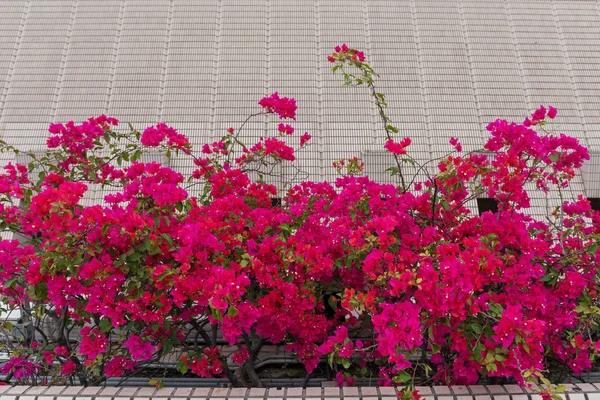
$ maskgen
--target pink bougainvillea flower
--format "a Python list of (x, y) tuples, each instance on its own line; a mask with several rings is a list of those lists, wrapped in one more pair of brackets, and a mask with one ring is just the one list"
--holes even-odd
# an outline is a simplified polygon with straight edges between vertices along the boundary
[(290, 135), (292, 135), (294, 132), (294, 128), (291, 126), (287, 124), (280, 123), (278, 126), (278, 131), (283, 134)]
[(295, 112), (297, 108), (295, 100), (292, 98), (281, 97), (281, 99), (276, 91), (271, 96), (265, 97), (259, 101), (259, 105), (265, 109), (269, 113), (273, 113), (277, 114), (282, 119), (290, 118), (295, 120), (296, 118)]
[(139, 336), (133, 334), (123, 343), (124, 347), (128, 349), (132, 357), (132, 359), (138, 361), (143, 360), (147, 360), (151, 359), (155, 348), (150, 342), (142, 340)]
[(305, 132), (300, 138), (300, 145), (301, 147), (305, 145), (306, 145), (307, 142), (311, 140), (312, 136), (307, 132)]
[(390, 152), (396, 155), (399, 155), (406, 154), (406, 149), (411, 143), (411, 139), (409, 138), (405, 138), (400, 141), (401, 142), (396, 142), (392, 140), (388, 140), (385, 145), (384, 148)]
[(74, 372), (76, 368), (76, 364), (71, 360), (69, 360), (67, 361), (61, 365), (61, 375), (65, 376), (70, 375)]
[(449, 143), (454, 147), (457, 152), (462, 152), (462, 147), (458, 139), (453, 137), (451, 137)]
[(136, 363), (131, 360), (124, 357), (117, 356), (113, 358), (106, 362), (105, 368), (105, 372), (107, 377), (120, 377), (124, 375), (126, 371), (133, 371)]

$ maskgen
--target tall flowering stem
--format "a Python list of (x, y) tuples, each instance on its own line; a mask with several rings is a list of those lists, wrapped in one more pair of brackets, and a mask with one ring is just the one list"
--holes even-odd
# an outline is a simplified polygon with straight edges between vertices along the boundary
[[(334, 73), (339, 70), (342, 72), (345, 86), (358, 85), (366, 85), (369, 90), (382, 122), (387, 142), (385, 147), (392, 155), (397, 166), (391, 170), (392, 175), (399, 175), (402, 190), (408, 190), (402, 168), (402, 160), (399, 156), (406, 154), (405, 148), (410, 144), (410, 139), (405, 138), (404, 141), (408, 140), (408, 144), (401, 146), (394, 142), (394, 135), (400, 131), (393, 125), (391, 120), (385, 112), (385, 108), (388, 106), (384, 94), (377, 91), (375, 85), (375, 78), (379, 77), (366, 61), (364, 52), (349, 47), (345, 44), (340, 46), (336, 46), (335, 51), (332, 55), (328, 56), (328, 61), (334, 64), (332, 70)], [(356, 75), (345, 70), (346, 65), (357, 69), (360, 74)], [(415, 163), (413, 159), (406, 158), (407, 162)]]

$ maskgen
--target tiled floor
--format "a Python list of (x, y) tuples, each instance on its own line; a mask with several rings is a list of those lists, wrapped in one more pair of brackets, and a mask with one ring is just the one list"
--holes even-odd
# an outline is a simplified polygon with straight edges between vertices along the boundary
[[(47, 387), (5, 386), (0, 388), (0, 400), (206, 400), (210, 399), (221, 400), (396, 400), (396, 391), (392, 387), (351, 387), (339, 389), (334, 387), (314, 388), (278, 388), (264, 389), (254, 388), (250, 389), (236, 388), (164, 388), (160, 389), (149, 387), (103, 387), (59, 386)], [(500, 385), (479, 386), (447, 386), (417, 387), (424, 400), (539, 400), (540, 398), (535, 392), (535, 388), (524, 389), (514, 385), (498, 386)], [(565, 400), (600, 400), (600, 384), (580, 384), (578, 385), (568, 385), (565, 393), (561, 395)]]

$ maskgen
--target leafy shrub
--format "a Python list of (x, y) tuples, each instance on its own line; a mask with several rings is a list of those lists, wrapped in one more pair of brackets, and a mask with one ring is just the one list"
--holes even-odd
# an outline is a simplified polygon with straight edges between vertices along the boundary
[[(31, 154), (28, 165), (7, 165), (0, 179), (0, 226), (23, 239), (0, 241), (0, 291), (7, 309), (20, 308), (29, 324), (17, 333), (8, 321), (1, 327), (12, 357), (0, 370), (18, 381), (55, 384), (76, 376), (83, 385), (98, 384), (108, 377), (128, 375), (177, 353), (179, 371), (205, 377), (226, 375), (234, 385), (262, 385), (254, 367), (264, 342), (286, 345), (311, 372), (323, 358), (336, 370), (339, 384), (350, 384), (377, 368), (380, 384), (405, 386), (400, 396), (418, 398), (412, 387), (416, 375), (447, 384), (474, 384), (482, 377), (509, 377), (521, 385), (540, 383), (546, 399), (556, 392), (544, 375), (559, 365), (559, 372), (578, 374), (591, 367), (598, 352), (598, 276), (600, 216), (582, 196), (557, 208), (547, 221), (539, 221), (526, 214), (531, 202), (526, 186), (546, 192), (565, 189), (589, 154), (573, 137), (548, 133), (547, 121), (557, 116), (554, 107), (541, 107), (521, 124), (498, 120), (487, 125), (490, 137), (482, 150), (464, 154), (457, 138), (450, 139), (451, 151), (438, 161), (438, 172), (421, 182), (406, 178), (403, 166), (413, 164), (425, 175), (429, 171), (410, 156), (410, 139), (394, 137), (398, 130), (385, 113), (386, 98), (375, 90), (375, 73), (366, 62), (363, 53), (343, 45), (330, 56), (334, 72), (340, 71), (347, 86), (366, 86), (379, 112), (386, 136), (385, 149), (395, 157), (390, 173), (400, 179), (398, 185), (377, 183), (362, 175), (364, 164), (358, 157), (336, 161), (335, 167), (342, 176), (333, 183), (304, 181), (285, 192), (282, 206), (272, 207), (271, 197), (281, 196), (273, 185), (249, 179), (249, 172), (264, 177), (280, 162), (294, 163), (297, 150), (310, 145), (309, 132), (295, 139), (292, 125), (279, 123), (276, 134), (248, 146), (239, 139), (241, 129), (230, 128), (219, 141), (202, 146), (201, 154), (194, 154), (187, 138), (162, 122), (141, 132), (118, 133), (116, 119), (100, 116), (81, 123), (51, 124), (46, 155)], [(139, 161), (148, 150), (186, 155), (195, 166), (189, 183), (182, 174), (156, 163)], [(295, 120), (296, 101), (274, 94), (259, 101), (263, 113)], [(473, 215), (465, 204), (481, 195), (498, 200), (498, 212)], [(112, 189), (101, 204), (83, 206), (80, 201), (89, 188), (99, 186)], [(228, 358), (217, 344), (217, 329), (236, 351)], [(201, 187), (199, 196), (189, 195), (191, 184)], [(20, 151), (3, 143), (3, 151)], [(54, 329), (43, 328), (48, 320)]]

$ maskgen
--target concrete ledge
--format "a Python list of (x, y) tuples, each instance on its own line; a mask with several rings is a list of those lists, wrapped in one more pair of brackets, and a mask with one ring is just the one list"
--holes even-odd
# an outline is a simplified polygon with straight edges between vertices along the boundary
[[(265, 389), (255, 388), (249, 389), (237, 388), (165, 388), (159, 389), (151, 387), (92, 387), (70, 386), (33, 387), (23, 386), (2, 386), (0, 390), (0, 400), (197, 400), (319, 400), (396, 400), (396, 390), (391, 387), (351, 387), (339, 388), (335, 387), (313, 388), (275, 388)], [(416, 387), (425, 400), (539, 400), (540, 396), (534, 393), (535, 389), (524, 389), (514, 385), (478, 385), (474, 386), (448, 386)], [(560, 395), (566, 400), (600, 400), (600, 384), (567, 384), (567, 391)]]

